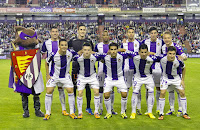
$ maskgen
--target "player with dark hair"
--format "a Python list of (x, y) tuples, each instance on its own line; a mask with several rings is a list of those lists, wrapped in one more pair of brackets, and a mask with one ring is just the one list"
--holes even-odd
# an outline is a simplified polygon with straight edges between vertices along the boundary
[(83, 100), (82, 95), (83, 97), (83, 91), (87, 83), (90, 87), (94, 90), (94, 102), (95, 108), (94, 115), (96, 119), (99, 119), (100, 117), (98, 113), (99, 103), (100, 103), (99, 90), (99, 85), (96, 74), (95, 62), (101, 59), (94, 55), (92, 55), (92, 48), (90, 43), (84, 43), (82, 48), (82, 54), (83, 55), (79, 56), (78, 55), (74, 57), (74, 60), (77, 61), (80, 67), (79, 74), (78, 72), (77, 85), (78, 92), (77, 101), (78, 115), (78, 119), (82, 119), (83, 118), (83, 114), (82, 109)]
[[(159, 55), (157, 56), (161, 55), (161, 48), (164, 43), (162, 40), (157, 38), (158, 34), (158, 30), (157, 28), (153, 26), (154, 27), (150, 27), (149, 31), (150, 39), (147, 39), (142, 42), (143, 43), (147, 45), (148, 47), (149, 55)], [(160, 63), (158, 62), (156, 62), (155, 65), (152, 66), (152, 73), (154, 78), (153, 78), (155, 83), (156, 89), (156, 98), (157, 104), (156, 113), (159, 113), (159, 102), (160, 88), (160, 84), (161, 70)], [(148, 92), (146, 92), (146, 101), (148, 98)], [(144, 114), (146, 115), (149, 113), (147, 112)]]
[[(52, 96), (54, 89), (58, 83), (60, 83), (60, 87), (62, 87), (66, 89), (68, 93), (68, 99), (70, 110), (70, 117), (74, 119), (76, 119), (77, 118), (74, 112), (74, 102), (75, 102), (74, 98), (73, 87), (74, 87), (72, 82), (71, 77), (69, 73), (70, 65), (71, 59), (72, 61), (73, 56), (77, 55), (77, 53), (72, 50), (70, 50), (69, 51), (67, 42), (65, 39), (61, 39), (60, 41), (59, 39), (59, 50), (54, 54), (53, 54), (47, 58), (47, 65), (52, 62), (54, 62), (54, 67), (53, 65), (54, 71), (55, 72), (51, 74), (53, 74), (47, 82), (46, 84), (47, 92), (46, 90), (45, 102), (45, 106), (46, 112), (45, 116), (43, 120), (49, 120), (50, 118), (51, 112)], [(48, 69), (52, 69), (50, 65)]]
[[(68, 43), (69, 48), (75, 50), (75, 52), (77, 52), (83, 49), (82, 48), (82, 47), (85, 42), (90, 43), (91, 45), (92, 51), (94, 48), (92, 41), (90, 39), (86, 38), (86, 26), (84, 24), (80, 24), (79, 26), (78, 24), (78, 34), (75, 38), (71, 39)], [(79, 65), (77, 61), (73, 61), (72, 66), (72, 79), (74, 86), (74, 93), (76, 97), (76, 95), (77, 83), (76, 83), (78, 71), (79, 71)], [(87, 105), (86, 112), (87, 112), (91, 115), (93, 115), (92, 111), (90, 107), (91, 97), (91, 92), (90, 88), (88, 84), (86, 84), (86, 93)]]
[[(160, 64), (161, 62), (162, 72), (161, 82), (160, 86), (161, 92), (159, 100), (160, 114), (158, 119), (161, 120), (163, 120), (164, 116), (164, 112), (163, 114), (165, 103), (165, 94), (169, 86), (170, 87), (175, 86), (175, 88), (179, 91), (180, 95), (180, 102), (182, 107), (183, 113), (183, 118), (187, 119), (191, 119), (190, 118), (187, 113), (187, 102), (185, 94), (184, 86), (181, 85), (184, 84), (185, 74), (185, 66), (183, 61), (178, 60), (178, 58), (176, 55), (176, 47), (172, 46), (169, 46), (168, 49), (167, 56), (161, 59)], [(182, 77), (181, 75), (182, 73)]]
[[(106, 65), (100, 61), (98, 63), (98, 77), (100, 90), (99, 88), (100, 101), (100, 105), (99, 108), (100, 112), (99, 114), (101, 115), (103, 111), (103, 87), (105, 79)], [(100, 53), (107, 53), (109, 49), (110, 39), (110, 37), (107, 30), (104, 30), (103, 33), (103, 42), (98, 43), (95, 47), (95, 50), (93, 51)], [(113, 92), (112, 90), (110, 94), (111, 100), (111, 108), (112, 114), (117, 115), (117, 112), (115, 112), (113, 107), (114, 105), (114, 97), (115, 99), (114, 93), (114, 89)]]
[[(139, 51), (140, 42), (139, 41), (135, 39), (135, 31), (133, 27), (129, 27), (126, 32), (126, 34), (128, 38), (123, 44), (122, 42), (121, 48), (128, 50), (128, 51), (137, 52)], [(133, 80), (134, 76), (134, 71), (135, 67), (134, 65), (133, 58), (128, 58), (130, 59), (125, 59), (124, 74), (125, 81), (128, 88), (129, 91), (129, 89), (132, 85), (132, 82), (134, 79)], [(137, 113), (139, 115), (143, 114), (141, 112), (141, 93), (139, 93), (138, 96)]]
[[(47, 58), (48, 58), (52, 55), (56, 54), (58, 50), (59, 42), (59, 31), (57, 27), (53, 26), (50, 31), (51, 38), (43, 43), (42, 49), (41, 52), (43, 53), (47, 53)], [(62, 109), (62, 114), (66, 116), (70, 114), (68, 113), (67, 113), (66, 109), (65, 100), (65, 96), (64, 89), (62, 88), (60, 83), (57, 84), (59, 93), (59, 98), (61, 103)], [(50, 64), (49, 62), (50, 69), (48, 66), (47, 62), (45, 60), (46, 76), (46, 82), (51, 78), (49, 77), (53, 76), (55, 69), (54, 71), (54, 66), (55, 64), (53, 60)], [(47, 90), (48, 92), (48, 87)]]
[(152, 56), (153, 55), (148, 56), (148, 46), (145, 44), (141, 44), (139, 48), (139, 55), (133, 57), (134, 62), (135, 66), (135, 70), (136, 70), (134, 77), (133, 88), (132, 101), (131, 99), (132, 105), (132, 112), (130, 117), (131, 119), (135, 119), (136, 115), (136, 107), (138, 98), (138, 94), (143, 84), (147, 86), (145, 87), (148, 91), (147, 108), (148, 106), (147, 113), (148, 111), (147, 115), (152, 119), (155, 119), (155, 117), (152, 113), (152, 109), (154, 104), (154, 86), (155, 86), (152, 74), (152, 65), (160, 60), (160, 57)]
[[(177, 44), (172, 42), (172, 35), (170, 31), (165, 31), (163, 34), (163, 40), (165, 44), (162, 47), (162, 54), (167, 54), (168, 50), (168, 47), (173, 46), (176, 48), (176, 56), (177, 56), (179, 60), (187, 60), (187, 57), (185, 53), (183, 52), (182, 47)], [(170, 110), (165, 114), (167, 115), (171, 115), (175, 114), (174, 106), (175, 98), (174, 89), (176, 88), (172, 87), (170, 87), (168, 88), (169, 94), (169, 100)], [(180, 95), (178, 91), (177, 92), (178, 98), (178, 102), (179, 108), (177, 114), (177, 116), (181, 116), (182, 114), (182, 109), (180, 101)]]

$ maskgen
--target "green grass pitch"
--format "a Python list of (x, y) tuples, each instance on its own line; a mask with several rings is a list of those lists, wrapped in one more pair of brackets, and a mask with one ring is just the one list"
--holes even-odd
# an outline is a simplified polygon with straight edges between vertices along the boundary
[[(8, 88), (8, 82), (10, 66), (10, 60), (0, 60), (0, 129), (65, 129), (63, 128), (70, 129), (126, 129), (200, 129), (200, 110), (199, 112), (200, 106), (200, 77), (200, 59), (194, 58), (190, 58), (185, 62), (186, 66), (186, 77), (185, 81), (186, 87), (186, 94), (188, 106), (188, 113), (192, 120), (186, 120), (181, 117), (171, 116), (165, 116), (163, 121), (156, 119), (151, 119), (144, 115), (137, 115), (135, 120), (127, 119), (122, 119), (119, 114), (115, 115), (110, 119), (105, 120), (103, 118), (106, 113), (104, 105), (104, 113), (99, 120), (95, 119), (94, 116), (89, 115), (84, 111), (82, 120), (74, 120), (67, 116), (63, 116), (61, 113), (61, 106), (60, 102), (57, 88), (55, 89), (53, 98), (52, 109), (52, 115), (50, 120), (44, 121), (40, 118), (35, 116), (34, 112), (32, 95), (29, 96), (29, 105), (30, 117), (25, 119), (22, 116), (23, 113), (21, 101), (21, 97), (18, 93), (14, 93), (12, 89)], [(121, 98), (119, 92), (118, 94), (115, 87), (115, 100), (114, 109), (119, 113), (121, 109)], [(142, 112), (145, 113), (146, 109), (145, 90), (142, 86)], [(131, 110), (131, 104), (132, 88), (129, 93), (128, 102), (128, 107), (127, 114), (130, 118)], [(45, 91), (40, 95), (41, 101), (41, 110), (45, 113), (45, 107), (44, 103), (45, 99)], [(165, 112), (167, 112), (169, 108), (168, 97), (167, 93), (166, 98)], [(44, 61), (43, 59), (41, 70), (45, 81), (45, 76)], [(86, 107), (86, 99), (84, 96), (83, 111)], [(66, 95), (66, 104), (67, 110), (69, 113), (69, 107)], [(176, 96), (175, 108), (177, 111), (177, 94)], [(94, 111), (93, 98), (92, 97), (91, 106)], [(155, 113), (156, 102), (153, 109), (153, 113), (158, 117)]]

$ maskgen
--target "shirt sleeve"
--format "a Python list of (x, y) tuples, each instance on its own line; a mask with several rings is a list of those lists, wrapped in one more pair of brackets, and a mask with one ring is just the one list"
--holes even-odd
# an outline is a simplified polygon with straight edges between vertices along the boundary
[(79, 57), (79, 55), (75, 55), (73, 58), (74, 61), (77, 61)]
[(76, 53), (73, 49), (68, 50), (71, 52), (73, 57), (78, 54), (77, 53), (77, 51)]
[(97, 52), (98, 52), (98, 47), (97, 49), (98, 43), (96, 46), (95, 44), (95, 48), (94, 51)]
[(180, 65), (178, 65), (182, 68), (181, 69), (185, 68), (185, 65), (183, 61), (179, 61)]
[(181, 46), (177, 45), (176, 46), (177, 51), (176, 54), (178, 55), (182, 55), (184, 53)]
[(162, 56), (150, 55), (150, 56), (153, 60), (155, 62), (160, 62), (160, 60), (164, 57)]
[(41, 52), (43, 53), (47, 52), (47, 50), (45, 42), (44, 42), (42, 46), (42, 48)]
[(103, 60), (104, 58), (107, 54), (105, 53), (95, 53), (94, 56), (96, 57), (97, 61)]

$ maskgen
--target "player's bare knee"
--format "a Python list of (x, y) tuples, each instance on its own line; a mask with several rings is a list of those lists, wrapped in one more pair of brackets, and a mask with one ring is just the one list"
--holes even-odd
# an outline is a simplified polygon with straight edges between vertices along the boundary
[(126, 98), (127, 96), (127, 92), (122, 92), (121, 94), (122, 98)]
[(161, 89), (160, 98), (164, 98), (165, 96), (166, 90), (162, 90)]
[(104, 93), (105, 100), (106, 98), (107, 100), (110, 96), (110, 93)]
[(180, 97), (184, 98), (185, 97), (185, 93), (183, 89), (182, 91), (179, 91)]
[(73, 88), (66, 88), (67, 92), (69, 93), (73, 93)]
[(47, 88), (46, 91), (47, 94), (52, 94), (54, 89), (52, 88)]
[(94, 96), (99, 96), (99, 89), (93, 89), (94, 91)]
[(79, 97), (82, 97), (83, 95), (83, 91), (79, 91), (78, 94)]

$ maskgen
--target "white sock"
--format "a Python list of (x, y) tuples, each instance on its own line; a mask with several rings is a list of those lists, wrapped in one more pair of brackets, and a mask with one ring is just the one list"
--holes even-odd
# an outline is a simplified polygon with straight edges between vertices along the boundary
[(108, 99), (104, 99), (104, 102), (106, 107), (107, 113), (110, 113), (111, 115), (111, 99), (109, 97)]
[(66, 110), (65, 101), (65, 96), (64, 89), (58, 89), (59, 93), (59, 97), (61, 104), (62, 108), (62, 112), (64, 110)]
[(137, 109), (141, 109), (141, 90), (139, 90), (138, 97), (137, 105)]
[(83, 99), (82, 97), (78, 97), (77, 95), (77, 104), (78, 110), (78, 114), (81, 114), (82, 113), (82, 109)]
[(138, 96), (138, 93), (133, 92), (132, 95), (131, 104), (132, 102), (132, 113), (136, 113), (136, 108), (137, 102), (138, 98), (137, 100)]
[(181, 98), (179, 92), (177, 92), (178, 98), (178, 103), (179, 109), (178, 110), (182, 111)]
[(187, 113), (187, 101), (185, 96), (184, 98), (180, 98), (180, 100), (182, 108), (183, 114)]
[(111, 103), (111, 110), (113, 110), (114, 102), (114, 96), (115, 98), (114, 93), (114, 91), (111, 91), (110, 95)]
[(148, 113), (152, 113), (153, 106), (154, 104), (154, 91), (150, 92), (148, 90)]
[(45, 101), (45, 106), (46, 114), (50, 115), (51, 114), (51, 110), (52, 98), (52, 94), (47, 94), (46, 92)]
[(127, 95), (126, 99), (127, 97), (127, 101), (125, 105), (125, 112), (127, 110), (127, 106), (129, 93), (129, 88), (127, 94)]
[(156, 98), (157, 106), (156, 110), (159, 110), (159, 99), (161, 91), (156, 90)]
[(159, 98), (159, 106), (160, 114), (164, 115), (163, 111), (164, 111), (165, 102), (165, 98)]
[(103, 93), (99, 93), (100, 98), (100, 102), (99, 107), (102, 111), (103, 109)]
[(169, 100), (170, 110), (173, 111), (174, 111), (174, 106), (175, 96), (174, 91), (170, 91), (169, 94)]
[(68, 93), (68, 101), (70, 109), (70, 114), (74, 113), (74, 101), (75, 103), (74, 93)]
[(94, 113), (98, 113), (99, 106), (100, 102), (100, 96), (94, 96), (94, 101), (95, 109)]
[(125, 98), (121, 97), (121, 114), (124, 113), (125, 113), (125, 109), (127, 102), (127, 98)]

